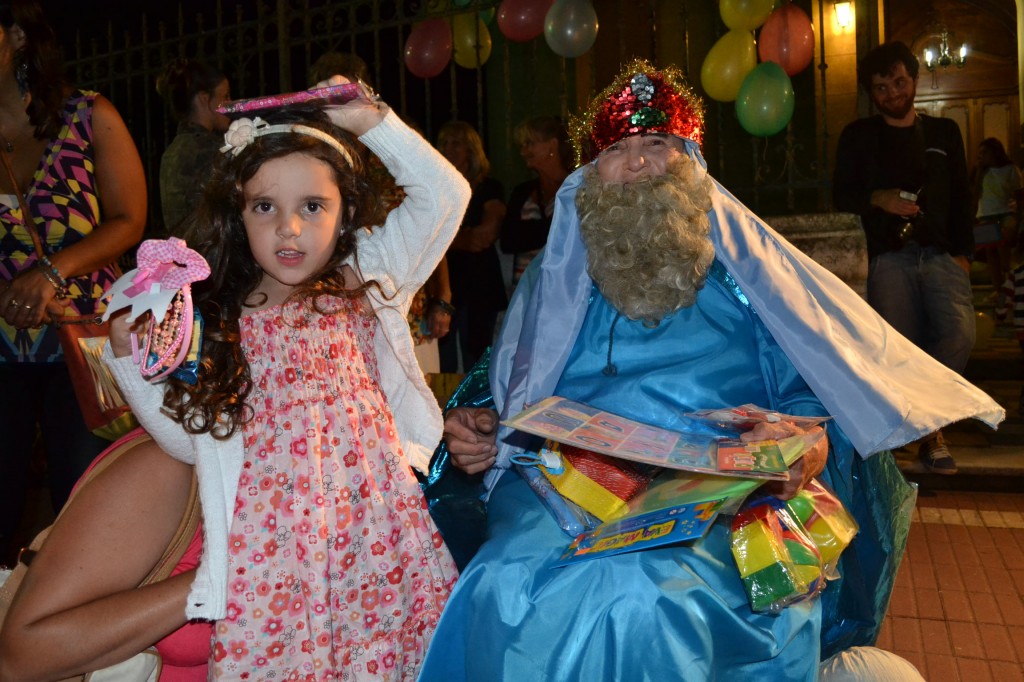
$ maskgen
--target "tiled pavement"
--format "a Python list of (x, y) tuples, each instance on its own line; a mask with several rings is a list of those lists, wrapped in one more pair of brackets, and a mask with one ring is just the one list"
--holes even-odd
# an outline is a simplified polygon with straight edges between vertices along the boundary
[[(1008, 327), (997, 327), (989, 340), (975, 348), (965, 375), (1007, 409), (1007, 420), (995, 431), (975, 422), (959, 423), (945, 430), (947, 440), (961, 470), (957, 476), (931, 476), (922, 471), (913, 448), (895, 453), (907, 478), (919, 483), (919, 496), (906, 553), (878, 645), (913, 662), (928, 682), (1024, 682), (1024, 417), (1020, 409), (1021, 390), (1024, 385), (1024, 356)], [(976, 307), (981, 313), (992, 314), (986, 287), (976, 287)]]
[(929, 682), (1024, 682), (1024, 493), (999, 493), (941, 491), (919, 496), (905, 558), (899, 572), (890, 607), (877, 646), (895, 652), (912, 662)]

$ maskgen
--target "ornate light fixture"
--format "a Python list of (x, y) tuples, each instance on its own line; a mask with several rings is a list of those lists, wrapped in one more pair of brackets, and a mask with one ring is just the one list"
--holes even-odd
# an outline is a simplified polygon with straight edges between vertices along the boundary
[(938, 89), (937, 75), (936, 71), (938, 67), (948, 68), (951, 64), (961, 69), (966, 63), (968, 52), (968, 47), (965, 43), (960, 45), (959, 49), (955, 52), (950, 51), (948, 30), (942, 27), (938, 51), (937, 53), (931, 48), (924, 49), (924, 64), (928, 71), (932, 73), (932, 89)]
[(835, 13), (836, 22), (840, 29), (845, 29), (852, 25), (853, 20), (853, 16), (852, 2), (848, 0), (835, 0), (833, 4)]

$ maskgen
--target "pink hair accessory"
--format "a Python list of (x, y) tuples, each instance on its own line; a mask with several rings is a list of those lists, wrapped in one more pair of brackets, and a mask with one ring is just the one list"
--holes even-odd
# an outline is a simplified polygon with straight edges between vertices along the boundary
[(182, 239), (172, 238), (165, 240), (146, 240), (137, 251), (138, 267), (126, 273), (113, 284), (104, 297), (110, 300), (102, 318), (106, 321), (113, 312), (130, 307), (128, 322), (133, 321), (144, 312), (150, 312), (154, 321), (149, 327), (141, 361), (137, 354), (138, 342), (133, 343), (134, 357), (143, 376), (153, 381), (164, 378), (178, 368), (198, 340), (192, 338), (196, 314), (192, 305), (191, 283), (208, 278), (211, 268), (202, 256), (188, 247)]

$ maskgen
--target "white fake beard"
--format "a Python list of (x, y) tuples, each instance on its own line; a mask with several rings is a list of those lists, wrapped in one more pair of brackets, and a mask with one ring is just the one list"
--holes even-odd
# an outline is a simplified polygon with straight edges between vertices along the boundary
[(711, 183), (703, 168), (686, 155), (671, 161), (665, 174), (628, 183), (603, 182), (593, 166), (586, 173), (575, 200), (581, 221), (581, 236), (587, 249), (588, 273), (604, 296), (620, 313), (633, 320), (641, 320), (648, 326), (655, 326), (668, 315), (695, 302), (697, 293), (703, 286), (714, 257), (714, 249), (710, 236)]

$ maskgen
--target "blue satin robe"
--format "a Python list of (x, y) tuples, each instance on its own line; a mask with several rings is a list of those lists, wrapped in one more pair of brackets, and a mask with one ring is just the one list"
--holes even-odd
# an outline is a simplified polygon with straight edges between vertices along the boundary
[[(550, 568), (571, 541), (522, 478), (510, 472), (499, 480), (488, 501), (488, 539), (461, 576), (438, 625), (420, 679), (453, 682), (460, 680), (814, 680), (818, 666), (822, 608), (819, 600), (791, 606), (777, 616), (752, 613), (731, 554), (727, 519), (720, 519), (702, 541), (603, 558), (564, 568)], [(596, 289), (556, 393), (666, 428), (682, 425), (677, 416), (688, 410), (754, 403), (793, 414), (824, 415), (825, 410), (717, 262), (695, 305), (675, 313), (654, 330), (622, 317), (615, 323), (612, 359), (618, 373), (611, 379), (601, 372), (607, 364), (610, 332), (616, 314)], [(851, 446), (841, 439), (846, 467), (853, 455)]]

